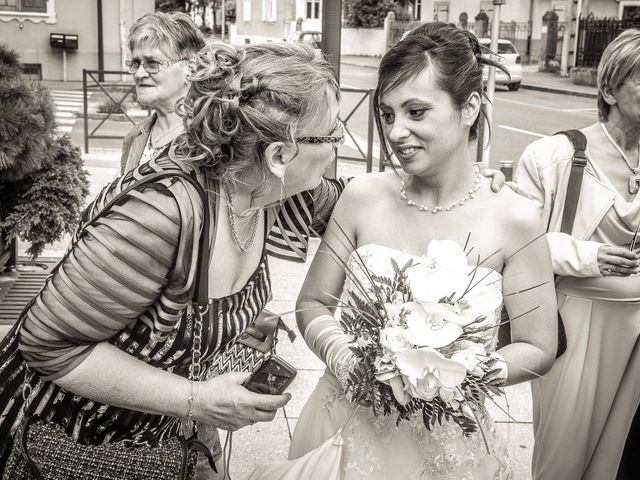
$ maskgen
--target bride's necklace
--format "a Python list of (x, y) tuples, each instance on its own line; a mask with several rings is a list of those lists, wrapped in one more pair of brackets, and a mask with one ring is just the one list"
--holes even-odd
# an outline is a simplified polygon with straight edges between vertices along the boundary
[(158, 147), (163, 145), (169, 139), (173, 139), (174, 135), (173, 134), (179, 129), (183, 128), (182, 122), (166, 132), (160, 134), (156, 134), (157, 127), (154, 127), (152, 131), (151, 140), (152, 146)]
[(473, 165), (475, 176), (473, 186), (463, 198), (445, 207), (440, 205), (432, 206), (427, 206), (418, 204), (413, 200), (407, 198), (406, 191), (406, 186), (407, 176), (403, 176), (400, 191), (400, 198), (410, 206), (416, 207), (420, 212), (431, 212), (432, 214), (436, 214), (442, 211), (449, 211), (455, 207), (464, 205), (470, 198), (474, 198), (475, 193), (481, 187), (481, 182), (479, 170), (477, 166)]
[(252, 245), (254, 241), (257, 230), (260, 210), (256, 210), (251, 219), (251, 224), (247, 239), (244, 241), (240, 241), (236, 223), (236, 217), (238, 216), (235, 211), (232, 204), (232, 197), (228, 186), (226, 184), (224, 188), (227, 199), (227, 210), (230, 223), (232, 236), (235, 243), (242, 252), (247, 252)]
[(633, 173), (629, 176), (629, 192), (632, 194), (636, 194), (640, 189), (640, 143), (638, 146), (639, 151), (638, 158), (638, 166), (634, 167), (631, 164), (622, 148), (618, 144), (613, 138), (607, 129), (604, 123), (600, 123), (601, 128), (612, 145), (620, 155), (626, 164)]

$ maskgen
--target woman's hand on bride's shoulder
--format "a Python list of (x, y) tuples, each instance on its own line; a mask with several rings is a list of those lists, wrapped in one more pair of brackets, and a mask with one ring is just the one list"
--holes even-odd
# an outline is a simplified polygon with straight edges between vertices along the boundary
[(485, 177), (491, 179), (491, 188), (493, 192), (499, 192), (505, 185), (518, 194), (522, 196), (530, 199), (532, 198), (528, 191), (523, 188), (513, 181), (506, 181), (505, 175), (499, 170), (491, 169), (482, 162), (478, 162), (480, 174)]
[(478, 166), (480, 174), (485, 177), (491, 179), (491, 188), (493, 192), (497, 192), (501, 190), (505, 183), (506, 179), (505, 175), (501, 171), (497, 170), (490, 169), (487, 165), (481, 162), (477, 162), (476, 165)]
[(250, 373), (241, 373), (231, 372), (214, 377), (208, 380), (197, 383), (193, 402), (193, 413), (194, 419), (223, 429), (233, 431), (254, 423), (271, 421), (275, 416), (277, 409), (285, 406), (292, 396), (288, 393), (280, 395), (260, 394), (249, 391), (241, 384), (249, 377)]
[(510, 182), (506, 182), (506, 186), (507, 186), (512, 190), (519, 195), (534, 201), (534, 197), (530, 194), (530, 192), (525, 189), (518, 184), (512, 181), (508, 181)]

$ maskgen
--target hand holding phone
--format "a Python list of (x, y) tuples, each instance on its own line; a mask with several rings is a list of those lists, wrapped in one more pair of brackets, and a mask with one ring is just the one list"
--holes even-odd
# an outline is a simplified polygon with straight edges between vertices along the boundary
[(296, 369), (278, 356), (272, 355), (259, 367), (250, 376), (243, 384), (245, 388), (256, 393), (276, 395), (282, 394), (291, 383), (297, 374)]

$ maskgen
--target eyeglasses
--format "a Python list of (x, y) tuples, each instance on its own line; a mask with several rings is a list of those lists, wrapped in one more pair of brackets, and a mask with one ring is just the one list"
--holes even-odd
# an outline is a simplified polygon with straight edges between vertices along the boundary
[(148, 60), (143, 62), (127, 60), (125, 63), (128, 69), (129, 73), (134, 74), (136, 73), (141, 65), (147, 73), (152, 74), (158, 73), (160, 70), (165, 69), (172, 65), (176, 63), (184, 60), (188, 60), (188, 58), (178, 58), (180, 59), (168, 60)]
[(339, 119), (336, 126), (329, 136), (311, 136), (303, 137), (296, 140), (300, 143), (315, 144), (320, 144), (327, 143), (334, 144), (334, 146), (338, 147), (344, 144), (346, 139), (344, 132), (344, 125)]

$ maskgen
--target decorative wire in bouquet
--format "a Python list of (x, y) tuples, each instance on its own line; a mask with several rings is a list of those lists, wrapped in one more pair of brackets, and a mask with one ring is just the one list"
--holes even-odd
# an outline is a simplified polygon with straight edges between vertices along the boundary
[[(341, 328), (355, 340), (351, 347), (356, 361), (338, 373), (352, 402), (368, 404), (374, 415), (397, 413), (397, 423), (421, 415), (425, 427), (430, 430), (438, 423), (454, 421), (467, 436), (480, 430), (488, 452), (489, 448), (481, 424), (481, 418), (486, 415), (485, 399), (504, 395), (498, 362), (487, 350), (493, 344), (494, 332), (499, 326), (499, 312), (503, 299), (501, 289), (495, 284), (502, 280), (492, 269), (480, 269), (481, 260), (470, 267), (464, 250), (455, 241), (430, 241), (426, 255), (409, 260), (403, 266), (390, 257), (393, 276), (381, 276), (371, 272), (355, 246), (347, 240), (352, 251), (351, 260), (341, 265), (354, 285), (339, 302)], [(327, 245), (330, 251), (339, 258), (336, 251)], [(498, 276), (499, 280), (491, 279), (490, 275)]]

